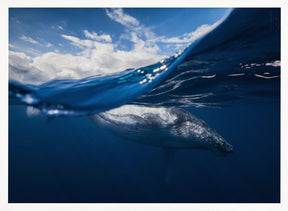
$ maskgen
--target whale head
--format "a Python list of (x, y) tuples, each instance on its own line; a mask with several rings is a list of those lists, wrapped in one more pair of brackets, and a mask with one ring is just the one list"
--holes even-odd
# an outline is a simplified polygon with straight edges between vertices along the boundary
[(233, 152), (233, 146), (230, 144), (220, 135), (213, 129), (207, 125), (204, 121), (197, 118), (189, 113), (189, 116), (185, 118), (185, 121), (172, 127), (170, 131), (173, 135), (183, 139), (184, 137), (184, 141), (187, 148), (198, 148), (207, 149), (213, 152), (217, 155), (222, 156), (226, 155), (229, 153)]
[(213, 152), (217, 155), (225, 155), (228, 153), (233, 151), (233, 147), (220, 135), (202, 120), (196, 117), (189, 112), (180, 108), (172, 107), (149, 107), (134, 105), (124, 105), (124, 106), (88, 117), (99, 127), (108, 130), (128, 140), (140, 143), (166, 148), (179, 149), (192, 148), (209, 150)]
[(233, 146), (226, 141), (223, 137), (218, 134), (214, 134), (213, 137), (211, 137), (213, 145), (212, 143), (210, 150), (216, 154), (216, 155), (223, 156), (228, 154), (229, 153), (233, 152)]

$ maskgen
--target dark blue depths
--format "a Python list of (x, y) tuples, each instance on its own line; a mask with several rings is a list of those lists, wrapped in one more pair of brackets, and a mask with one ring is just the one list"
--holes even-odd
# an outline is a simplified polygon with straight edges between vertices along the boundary
[(165, 166), (161, 149), (124, 140), (96, 128), (90, 120), (84, 117), (55, 119), (48, 123), (44, 117), (27, 118), (25, 108), (16, 106), (10, 107), (9, 120), (9, 202), (137, 202), (280, 202), (280, 124), (279, 101), (265, 105), (236, 106), (223, 109), (198, 109), (194, 114), (203, 119), (214, 128), (234, 146), (235, 151), (225, 157), (218, 157), (209, 151), (195, 150), (177, 150), (173, 164), (170, 184), (165, 182)]

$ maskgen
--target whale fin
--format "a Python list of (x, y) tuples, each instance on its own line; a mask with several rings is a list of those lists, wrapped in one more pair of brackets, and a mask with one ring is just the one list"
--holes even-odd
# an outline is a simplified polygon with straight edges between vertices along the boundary
[(166, 183), (170, 183), (172, 174), (172, 164), (174, 160), (176, 149), (168, 148), (163, 148), (163, 153), (165, 165), (166, 175), (165, 179)]

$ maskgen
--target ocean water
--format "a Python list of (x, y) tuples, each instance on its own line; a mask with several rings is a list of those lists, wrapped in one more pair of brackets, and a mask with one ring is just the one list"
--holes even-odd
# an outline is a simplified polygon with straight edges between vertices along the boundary
[[(274, 8), (257, 9), (234, 9), (226, 20), (213, 31), (170, 57), (150, 66), (131, 69), (113, 75), (95, 76), (79, 80), (61, 80), (51, 81), (38, 86), (23, 84), (16, 81), (9, 81), (9, 202), (14, 203), (39, 202), (86, 203), (107, 202), (175, 202), (193, 203), (202, 202), (253, 202), (257, 203), (280, 202), (280, 9)], [(205, 122), (233, 146), (233, 152), (221, 157), (209, 150), (187, 147), (176, 150), (174, 159), (169, 165), (168, 173), (162, 147), (146, 144), (141, 144), (97, 126), (86, 116), (97, 115), (115, 108), (120, 120), (125, 115), (116, 108), (127, 104), (149, 108), (154, 108), (161, 113), (159, 109), (164, 108), (177, 107), (189, 112)], [(133, 128), (139, 129), (139, 118), (134, 118)], [(138, 140), (150, 137), (148, 133), (140, 135)], [(151, 133), (155, 131), (155, 125), (147, 127)], [(161, 136), (153, 139), (154, 143), (160, 140)], [(125, 128), (116, 121), (118, 128)], [(167, 129), (165, 137), (170, 135)]]

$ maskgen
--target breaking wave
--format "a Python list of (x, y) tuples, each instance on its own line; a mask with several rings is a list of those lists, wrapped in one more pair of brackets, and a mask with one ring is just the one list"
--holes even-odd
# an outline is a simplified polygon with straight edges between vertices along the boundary
[(78, 80), (69, 79), (65, 80), (55, 80), (36, 86), (9, 80), (9, 104), (23, 104), (35, 107), (45, 114), (53, 116), (68, 116), (89, 115), (101, 112), (127, 104), (131, 104), (151, 106), (176, 106), (180, 107), (195, 106), (224, 106), (236, 102), (242, 102), (241, 99), (249, 100), (260, 102), (273, 99), (280, 99), (280, 8), (263, 9), (234, 9), (226, 20), (210, 33), (189, 45), (183, 50), (169, 57), (149, 66), (128, 69), (119, 73), (102, 76), (93, 76)]

